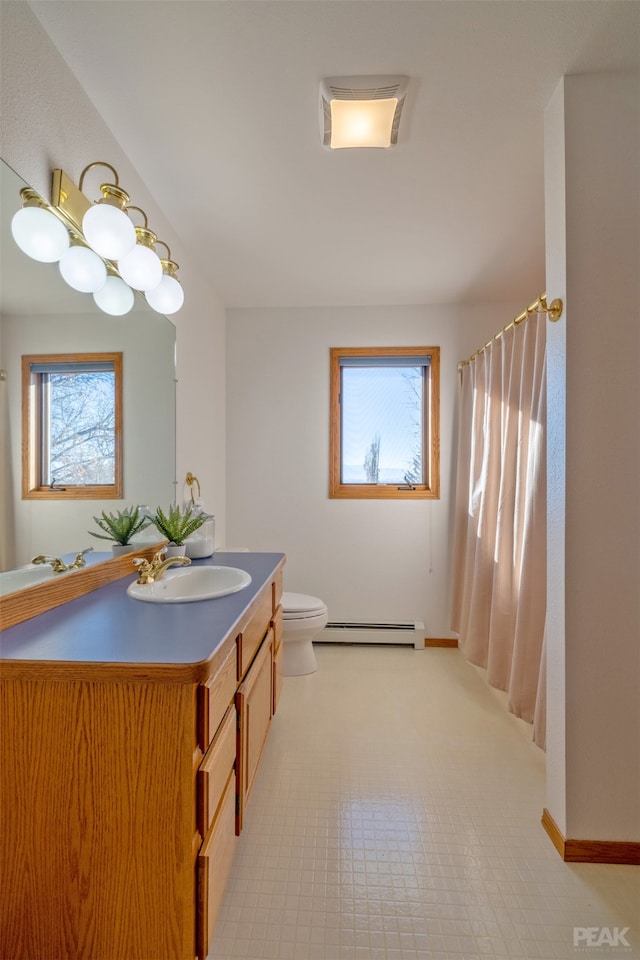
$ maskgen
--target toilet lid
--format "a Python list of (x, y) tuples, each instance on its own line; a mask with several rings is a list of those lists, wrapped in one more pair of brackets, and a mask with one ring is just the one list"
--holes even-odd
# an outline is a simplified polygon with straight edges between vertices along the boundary
[(322, 600), (312, 596), (294, 593), (285, 592), (282, 596), (283, 619), (308, 617), (317, 616), (326, 612), (326, 607)]

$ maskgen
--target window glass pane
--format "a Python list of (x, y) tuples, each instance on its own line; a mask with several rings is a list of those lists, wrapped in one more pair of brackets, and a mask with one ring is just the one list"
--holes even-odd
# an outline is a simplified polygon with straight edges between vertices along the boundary
[(423, 406), (424, 366), (343, 366), (341, 370), (341, 390), (342, 484), (378, 483), (383, 484), (423, 483), (423, 446), (424, 427), (422, 417)]
[(80, 364), (75, 372), (42, 373), (42, 484), (85, 486), (114, 484), (116, 453), (115, 418), (115, 373), (111, 363), (111, 370), (98, 372), (83, 371)]

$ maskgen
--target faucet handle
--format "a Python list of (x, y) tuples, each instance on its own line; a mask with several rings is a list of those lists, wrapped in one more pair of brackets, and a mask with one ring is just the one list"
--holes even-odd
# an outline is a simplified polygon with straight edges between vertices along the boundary
[(83, 556), (86, 554), (93, 551), (94, 548), (91, 546), (77, 553), (74, 561), (69, 566), (73, 568), (78, 568), (83, 567), (87, 564)]
[(50, 557), (45, 555), (38, 555), (31, 560), (32, 564), (50, 564), (54, 574), (64, 572), (69, 569), (62, 559)]

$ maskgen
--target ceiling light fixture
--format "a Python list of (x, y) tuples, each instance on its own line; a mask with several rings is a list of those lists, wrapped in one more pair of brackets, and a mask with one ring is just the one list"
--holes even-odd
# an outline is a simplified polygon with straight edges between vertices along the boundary
[(364, 147), (374, 147), (385, 148), (397, 142), (399, 125), (408, 84), (408, 78), (404, 76), (377, 76), (350, 77), (346, 76), (326, 78), (321, 83), (321, 128), (323, 145), (334, 149)]
[[(169, 247), (150, 230), (144, 209), (129, 204), (130, 196), (120, 187), (117, 171), (108, 163), (97, 161), (90, 164), (82, 171), (78, 186), (60, 169), (54, 169), (50, 205), (32, 188), (21, 189), (23, 207), (12, 218), (12, 232), (17, 245), (31, 258), (44, 262), (59, 262), (60, 273), (68, 284), (80, 292), (92, 293), (99, 308), (111, 315), (123, 315), (131, 309), (135, 301), (134, 289), (147, 293), (158, 288), (156, 303), (167, 302), (170, 310), (151, 305), (154, 310), (168, 314), (179, 310), (184, 300), (183, 290), (175, 275), (178, 265), (171, 260)], [(87, 171), (99, 166), (108, 167), (116, 182), (99, 186), (103, 197), (93, 204), (81, 191)], [(153, 247), (159, 242), (168, 249), (169, 260), (161, 260)], [(144, 217), (144, 226), (135, 226), (128, 214), (134, 209)]]

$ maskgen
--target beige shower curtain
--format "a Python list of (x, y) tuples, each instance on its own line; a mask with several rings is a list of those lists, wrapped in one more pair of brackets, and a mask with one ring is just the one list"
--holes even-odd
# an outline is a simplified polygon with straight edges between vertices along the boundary
[(508, 692), (508, 707), (514, 714), (534, 724), (534, 740), (544, 747), (545, 733), (544, 634), (546, 606), (546, 463), (545, 430), (546, 413), (545, 368), (546, 314), (537, 312), (508, 330), (460, 370), (459, 427), (454, 539), (454, 574), (452, 629), (459, 634), (460, 649), (469, 661), (486, 669), (489, 684)]

